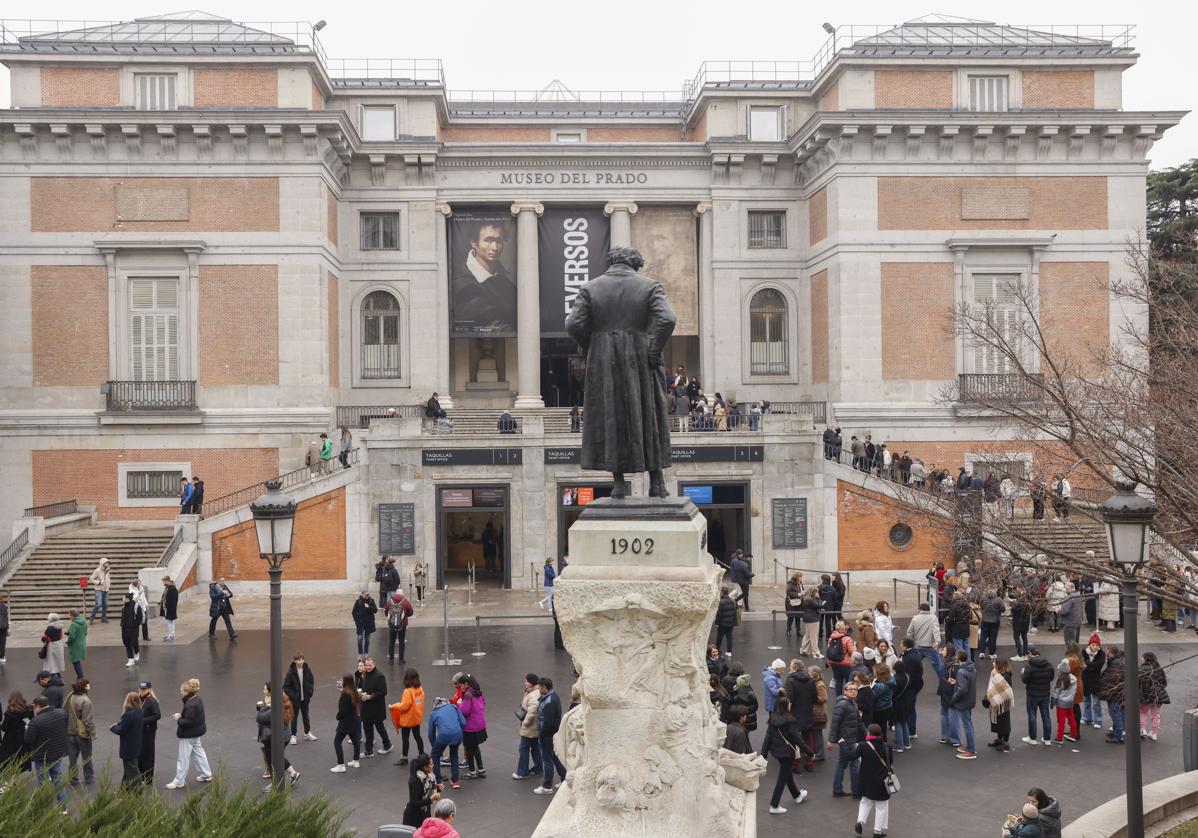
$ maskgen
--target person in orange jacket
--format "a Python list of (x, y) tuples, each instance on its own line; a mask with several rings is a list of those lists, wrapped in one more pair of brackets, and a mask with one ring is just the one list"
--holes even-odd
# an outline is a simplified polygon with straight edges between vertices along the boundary
[(390, 709), (393, 722), (401, 736), (402, 743), (401, 756), (394, 764), (399, 766), (408, 765), (409, 739), (414, 735), (417, 755), (426, 752), (420, 729), (423, 718), (424, 692), (418, 672), (410, 668), (404, 672), (403, 679), (404, 690), (400, 702), (391, 705)]

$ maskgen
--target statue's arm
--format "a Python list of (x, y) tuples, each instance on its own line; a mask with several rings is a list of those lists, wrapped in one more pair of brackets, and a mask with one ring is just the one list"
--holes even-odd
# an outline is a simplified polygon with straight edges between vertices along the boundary
[(566, 330), (568, 334), (579, 346), (585, 353), (588, 349), (591, 332), (591, 302), (589, 296), (589, 289), (584, 285), (578, 292), (571, 310), (566, 319)]
[(673, 333), (677, 320), (676, 316), (669, 304), (663, 287), (659, 282), (655, 282), (650, 295), (649, 307), (650, 311), (650, 324), (649, 333), (650, 337), (649, 350), (651, 355), (660, 355)]

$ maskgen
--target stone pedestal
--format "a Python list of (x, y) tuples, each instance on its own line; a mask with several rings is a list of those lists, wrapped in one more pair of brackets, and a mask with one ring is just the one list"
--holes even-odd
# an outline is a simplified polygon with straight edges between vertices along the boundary
[(706, 522), (689, 499), (628, 498), (624, 500), (602, 499), (588, 506), (569, 533), (571, 563), (555, 583), (555, 607), (565, 643), (580, 674), (581, 704), (566, 714), (555, 742), (568, 774), (534, 834), (534, 838), (646, 838), (688, 836), (743, 838), (755, 835), (754, 798), (765, 761), (720, 751), (725, 731), (709, 701), (704, 653), (718, 598), (720, 573), (705, 551)]

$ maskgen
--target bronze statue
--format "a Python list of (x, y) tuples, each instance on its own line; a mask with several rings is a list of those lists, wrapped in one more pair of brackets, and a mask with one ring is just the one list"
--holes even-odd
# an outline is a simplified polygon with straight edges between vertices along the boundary
[(566, 321), (566, 330), (586, 354), (583, 427), (581, 457), (582, 468), (613, 472), (615, 484), (611, 497), (624, 498), (629, 494), (625, 474), (646, 471), (650, 472), (650, 497), (668, 497), (663, 472), (671, 461), (666, 375), (661, 354), (675, 327), (677, 321), (659, 281), (637, 274), (645, 260), (635, 248), (617, 246), (608, 253), (609, 271), (582, 286)]

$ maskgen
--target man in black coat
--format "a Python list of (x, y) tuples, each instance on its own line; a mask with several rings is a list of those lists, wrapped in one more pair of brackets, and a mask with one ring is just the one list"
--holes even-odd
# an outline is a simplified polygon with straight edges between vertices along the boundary
[(375, 618), (378, 608), (367, 589), (362, 589), (351, 610), (351, 615), (355, 624), (358, 654), (364, 655), (369, 652), (370, 635), (376, 631)]
[(560, 699), (554, 689), (552, 679), (548, 677), (541, 677), (538, 683), (540, 695), (536, 714), (539, 733), (539, 744), (544, 772), (542, 785), (533, 791), (538, 794), (552, 794), (554, 790), (554, 773), (556, 769), (560, 781), (565, 781), (566, 769), (556, 754), (553, 740), (560, 727), (563, 714)]
[(566, 322), (566, 330), (585, 353), (584, 413), (588, 419), (583, 426), (581, 467), (614, 473), (613, 499), (627, 497), (626, 473), (649, 471), (651, 497), (667, 497), (663, 470), (671, 465), (671, 455), (666, 376), (661, 355), (675, 329), (676, 319), (660, 282), (636, 273), (645, 263), (639, 251), (629, 247), (615, 247), (608, 252), (608, 271), (580, 287)]
[(730, 706), (729, 713), (730, 720), (727, 726), (725, 740), (722, 747), (735, 753), (742, 754), (752, 754), (753, 750), (749, 740), (745, 725), (748, 717), (748, 713), (744, 705), (735, 703)]
[(368, 757), (373, 756), (375, 729), (380, 735), (383, 746), (378, 752), (380, 755), (389, 753), (392, 748), (391, 741), (385, 725), (387, 710), (386, 700), (387, 684), (385, 676), (376, 667), (373, 658), (368, 656), (364, 661), (366, 670), (359, 680), (358, 684), (361, 700), (361, 717), (364, 730), (365, 742), (364, 756)]
[(969, 650), (970, 620), (972, 615), (967, 596), (962, 592), (957, 592), (951, 602), (945, 621), (945, 632), (946, 640), (950, 642), (956, 650)]
[(853, 798), (860, 798), (860, 763), (854, 755), (855, 746), (864, 740), (866, 733), (856, 701), (859, 688), (856, 682), (848, 682), (845, 687), (833, 710), (827, 735), (827, 743), (829, 747), (839, 747), (833, 778), (833, 796), (840, 797), (849, 795), (843, 789), (843, 777), (845, 769), (849, 769), (852, 794)]
[(66, 799), (65, 790), (60, 781), (61, 773), (61, 760), (67, 753), (67, 714), (59, 707), (51, 707), (43, 694), (33, 700), (34, 717), (27, 724), (24, 736), (25, 747), (30, 753), (36, 781), (39, 786), (48, 779), (58, 787), (58, 801), (65, 811)]
[(309, 741), (316, 741), (317, 737), (311, 733), (309, 709), (315, 682), (314, 676), (302, 654), (296, 654), (284, 679), (283, 689), (293, 708), (293, 715), (290, 725), (290, 744), (296, 744), (297, 727), (301, 714), (304, 730), (304, 738)]
[(379, 572), (380, 596), (377, 604), (384, 605), (388, 602), (391, 593), (399, 589), (401, 585), (400, 575), (391, 556), (384, 555), (382, 567)]
[(907, 722), (909, 737), (916, 738), (917, 702), (918, 695), (924, 685), (922, 664), (924, 658), (915, 646), (914, 640), (910, 638), (904, 638), (901, 645), (902, 651), (901, 659), (896, 665), (896, 670), (906, 674), (908, 681), (906, 694)]
[(783, 685), (783, 689), (791, 705), (791, 715), (794, 717), (797, 729), (804, 734), (814, 725), (813, 707), (818, 700), (818, 692), (816, 684), (807, 671), (800, 659), (793, 659), (790, 663), (790, 672)]
[(1036, 717), (1038, 711), (1042, 722), (1043, 735), (1040, 743), (1046, 745), (1050, 743), (1052, 731), (1050, 716), (1050, 694), (1056, 674), (1050, 662), (1041, 655), (1037, 647), (1031, 646), (1028, 650), (1028, 659), (1026, 667), (1021, 671), (1021, 679), (1026, 687), (1026, 704), (1028, 720), (1028, 735), (1022, 738), (1023, 743), (1031, 745), (1036, 744)]
[(155, 770), (155, 754), (157, 726), (161, 718), (161, 706), (152, 691), (152, 684), (148, 680), (139, 683), (139, 694), (142, 700), (143, 729), (140, 753), (137, 761), (143, 784), (152, 786)]
[(752, 579), (755, 575), (751, 566), (751, 555), (741, 554), (739, 551), (733, 555), (731, 562), (730, 581), (739, 586), (742, 596), (742, 606), (746, 612), (751, 610), (749, 603), (749, 591)]
[(715, 644), (718, 650), (726, 637), (727, 653), (730, 657), (732, 651), (732, 635), (737, 619), (737, 605), (732, 599), (728, 588), (722, 589), (715, 618), (716, 636)]
[(204, 482), (197, 476), (193, 475), (192, 482), (193, 491), (190, 504), (191, 508), (191, 514), (202, 516), (202, 509), (204, 498)]

